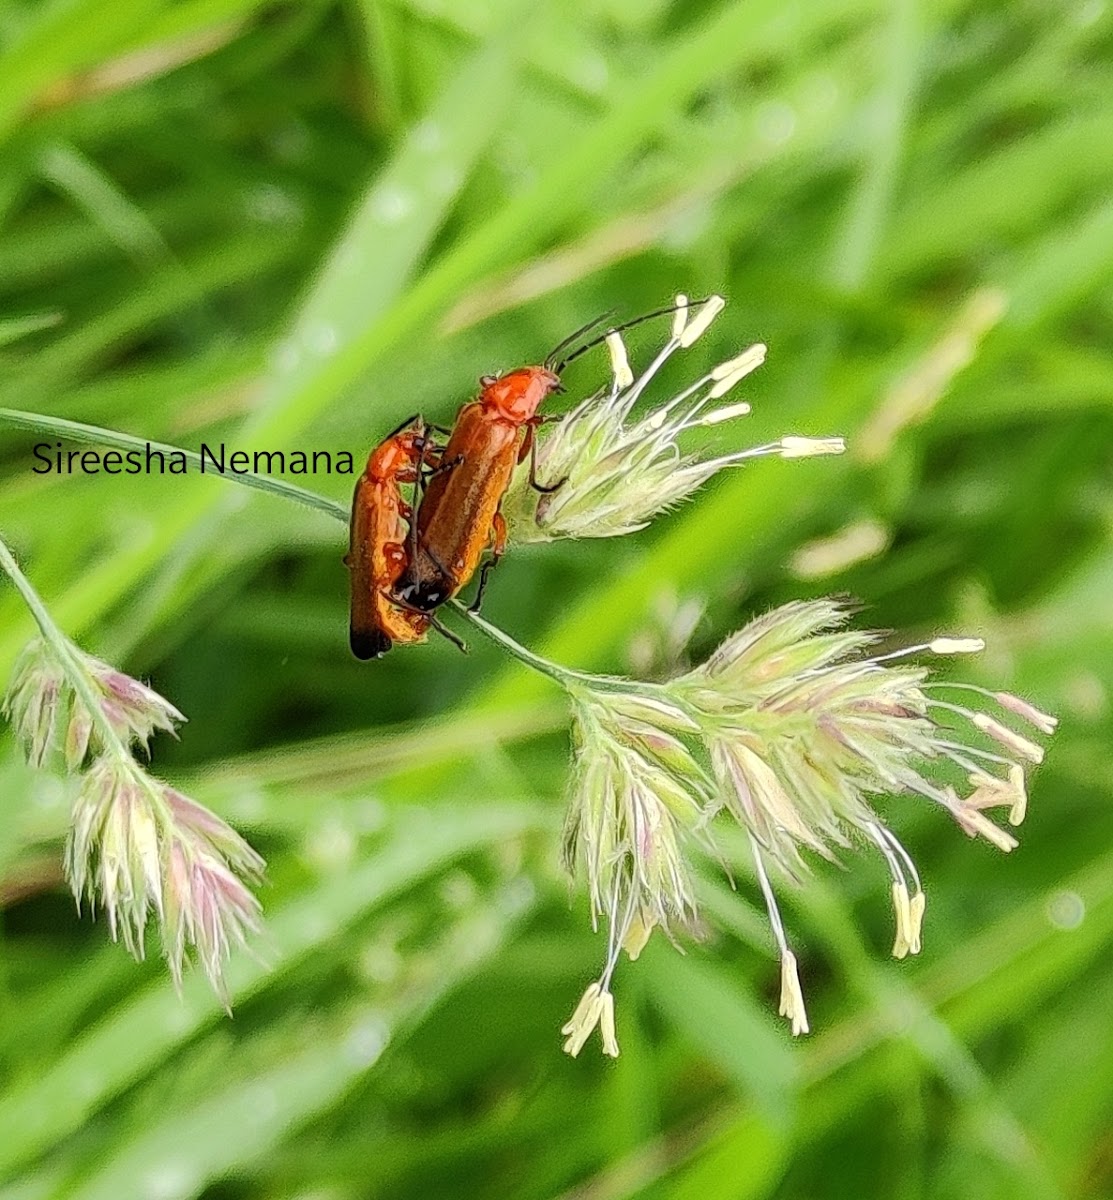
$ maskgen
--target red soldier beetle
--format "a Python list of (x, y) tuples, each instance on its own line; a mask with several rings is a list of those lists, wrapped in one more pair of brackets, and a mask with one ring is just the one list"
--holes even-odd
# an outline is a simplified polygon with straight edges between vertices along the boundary
[(402, 494), (402, 484), (419, 484), (428, 465), (434, 474), (445, 460), (429, 438), (427, 425), (418, 415), (407, 419), (372, 452), (354, 491), (350, 529), (350, 547), (344, 561), (350, 572), (351, 599), (350, 616), (350, 644), (353, 655), (362, 660), (382, 657), (394, 645), (423, 642), (431, 625), (463, 648), (463, 643), (432, 616), (395, 602), (391, 592), (409, 561), (409, 533), (414, 511)]
[(506, 549), (507, 528), (499, 508), (516, 466), (530, 456), (530, 485), (539, 492), (555, 492), (565, 481), (544, 485), (536, 480), (535, 431), (539, 424), (556, 418), (539, 416), (537, 410), (550, 394), (561, 390), (561, 374), (567, 365), (614, 334), (650, 319), (677, 311), (675, 304), (615, 326), (571, 351), (569, 347), (606, 321), (609, 313), (593, 320), (560, 342), (539, 366), (525, 366), (500, 376), (482, 376), (479, 397), (461, 407), (444, 452), (445, 468), (427, 482), (412, 527), (412, 542), (408, 564), (401, 573), (393, 593), (400, 606), (427, 614), (457, 594), (474, 575), (487, 548), (492, 555), (483, 565), (473, 611), (478, 611), (488, 576)]

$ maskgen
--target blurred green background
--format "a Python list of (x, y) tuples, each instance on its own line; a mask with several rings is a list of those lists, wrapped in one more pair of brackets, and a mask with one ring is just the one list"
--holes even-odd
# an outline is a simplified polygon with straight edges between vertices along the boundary
[[(684, 379), (759, 339), (770, 361), (746, 386), (750, 424), (719, 430), (725, 448), (785, 434), (847, 435), (846, 458), (760, 463), (726, 477), (640, 537), (512, 552), (493, 580), (485, 614), (534, 648), (575, 666), (655, 672), (673, 665), (678, 615), (704, 605), (689, 651), (697, 659), (756, 611), (793, 596), (849, 592), (866, 605), (862, 620), (907, 636), (977, 632), (990, 646), (962, 677), (1019, 691), (1063, 717), (1016, 851), (1006, 858), (911, 799), (884, 810), (920, 864), (929, 895), (923, 958), (893, 962), (887, 871), (867, 854), (785, 896), (815, 1032), (794, 1044), (776, 1017), (777, 968), (753, 886), (706, 871), (707, 938), (680, 956), (662, 942), (616, 976), (621, 1059), (562, 1056), (558, 1031), (602, 957), (581, 896), (562, 881), (555, 852), (567, 752), (565, 714), (555, 689), (477, 638), (467, 658), (439, 639), (365, 666), (348, 657), (343, 528), (322, 514), (208, 478), (34, 476), (32, 435), (0, 425), (0, 528), (68, 634), (159, 688), (191, 718), (179, 742), (157, 741), (153, 768), (235, 822), (269, 858), (267, 969), (241, 955), (231, 972), (236, 1018), (227, 1020), (196, 978), (178, 1000), (152, 946), (142, 967), (75, 911), (59, 875), (68, 785), (24, 769), (5, 731), (0, 740), (0, 1198), (399, 1198), (1098, 1197), (1113, 1195), (1113, 819), (1107, 684), (1113, 653), (1110, 456), (1113, 427), (1113, 25), (1104, 0), (867, 0), (533, 4), (509, 0), (360, 0), (279, 4), (234, 0), (0, 1), (0, 403), (179, 443), (365, 451), (411, 411), (446, 421), (483, 373), (535, 361), (566, 333), (606, 308), (631, 316), (684, 292), (726, 294), (730, 307), (669, 378)], [(11, 588), (0, 591), (0, 676), (33, 629)], [(588, 356), (567, 373), (572, 399), (601, 383), (604, 363)], [(351, 479), (299, 480), (346, 503)], [(641, 363), (663, 331), (649, 326), (630, 338)]]

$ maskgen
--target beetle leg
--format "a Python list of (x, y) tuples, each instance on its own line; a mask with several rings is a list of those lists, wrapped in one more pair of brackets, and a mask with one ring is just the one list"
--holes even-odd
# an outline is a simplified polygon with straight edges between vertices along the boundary
[(534, 490), (542, 494), (551, 494), (559, 490), (569, 480), (567, 475), (551, 485), (543, 485), (538, 482), (536, 474), (537, 468), (537, 444), (536, 439), (533, 435), (535, 428), (531, 425), (527, 434), (526, 440), (529, 444), (530, 462), (529, 484)]
[(436, 475), (453, 469), (462, 464), (464, 460), (463, 454), (459, 454), (450, 460), (443, 460), (439, 463), (432, 465), (426, 472), (424, 476), (424, 483)]
[(469, 648), (466, 642), (442, 623), (438, 618), (428, 613), (431, 627), (435, 629), (444, 637), (455, 645), (463, 654), (469, 654)]
[(532, 421), (526, 425), (526, 431), (521, 445), (518, 450), (517, 461), (519, 464), (525, 460), (526, 456), (532, 453), (534, 448), (535, 440), (534, 432), (536, 424)]
[(508, 538), (508, 534), (506, 522), (500, 511), (496, 511), (492, 519), (491, 536), (491, 549), (496, 558), (500, 558), (505, 552)]
[(467, 607), (470, 613), (479, 614), (490, 573), (498, 563), (499, 558), (490, 558), (484, 562), (480, 569), (480, 578), (478, 588), (473, 603)]
[(469, 653), (469, 648), (466, 642), (442, 623), (433, 613), (420, 609), (395, 595), (383, 589), (379, 589), (380, 594), (392, 604), (405, 611), (418, 615), (427, 619), (430, 626), (455, 645), (465, 654)]
[[(418, 549), (418, 523), (414, 514), (419, 507), (424, 494), (427, 477), (425, 470), (425, 460), (428, 447), (427, 442), (423, 441), (421, 448), (414, 486), (414, 503), (411, 507), (411, 511), (409, 519), (409, 561), (412, 563), (416, 561)], [(443, 469), (445, 465), (443, 461), (428, 474), (430, 475)]]
[(473, 613), (479, 613), (489, 576), (500, 560), (505, 551), (507, 543), (507, 528), (505, 519), (500, 512), (496, 512), (492, 521), (491, 536), (491, 557), (484, 562), (480, 570), (480, 580), (476, 595), (468, 610)]

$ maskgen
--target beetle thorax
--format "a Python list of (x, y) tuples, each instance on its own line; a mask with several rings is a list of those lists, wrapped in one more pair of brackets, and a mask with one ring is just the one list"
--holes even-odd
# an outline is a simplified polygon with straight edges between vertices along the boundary
[(420, 457), (421, 436), (410, 431), (394, 436), (383, 443), (372, 452), (368, 465), (368, 475), (381, 482), (386, 482), (396, 479), (415, 466)]
[(490, 382), (483, 387), (479, 400), (486, 410), (517, 424), (524, 423), (534, 416), (539, 406), (559, 385), (559, 376), (545, 367), (529, 366), (510, 372)]

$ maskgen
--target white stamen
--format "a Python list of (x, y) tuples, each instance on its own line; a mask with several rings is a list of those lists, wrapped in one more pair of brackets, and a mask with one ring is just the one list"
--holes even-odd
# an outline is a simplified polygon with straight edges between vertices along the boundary
[(604, 1054), (616, 1059), (619, 1055), (619, 1048), (616, 1037), (614, 1014), (614, 1002), (612, 993), (608, 991), (601, 994), (602, 1006), (600, 1012), (600, 1030)]
[(974, 789), (962, 802), (968, 807), (982, 810), (999, 807), (1012, 807), (1016, 801), (1016, 789), (1013, 784), (995, 775), (988, 774), (976, 767), (969, 771), (968, 778)]
[(691, 428), (712, 426), (732, 420), (738, 417), (747, 415), (752, 411), (749, 402), (740, 402), (732, 405), (717, 409), (693, 421), (687, 423), (687, 427)]
[(750, 371), (745, 371), (727, 376), (715, 383), (708, 393), (708, 399), (719, 399), (731, 391), (735, 385), (748, 375)]
[(891, 536), (889, 528), (872, 518), (851, 523), (831, 534), (805, 543), (792, 555), (791, 566), (794, 574), (806, 579), (820, 579), (882, 554), (888, 546)]
[(564, 1052), (576, 1057), (599, 1021), (602, 1014), (604, 1003), (599, 982), (593, 982), (586, 990), (571, 1018), (560, 1031), (567, 1036), (563, 1048)]
[(610, 355), (612, 370), (618, 388), (626, 388), (633, 383), (634, 377), (629, 364), (626, 348), (619, 332), (613, 331), (606, 335), (605, 339)]
[(1042, 763), (1044, 752), (1042, 748), (986, 714), (979, 713), (974, 716), (973, 723), (977, 728), (1007, 748), (1036, 764)]
[(795, 955), (790, 951), (784, 951), (781, 960), (781, 991), (779, 1013), (790, 1019), (793, 1037), (810, 1032), (800, 983)]
[[(925, 903), (918, 873), (910, 856), (895, 835), (885, 827), (871, 821), (867, 827), (886, 859), (893, 878), (892, 891), (896, 928), (892, 956), (902, 959), (910, 953), (920, 953), (921, 926)], [(910, 894), (904, 871), (906, 867), (914, 883), (914, 891)]]
[(721, 296), (713, 295), (705, 303), (695, 316), (689, 321), (679, 339), (681, 347), (688, 348), (703, 334), (725, 306), (725, 301)]
[(924, 892), (918, 891), (910, 899), (909, 913), (910, 919), (909, 942), (909, 951), (913, 954), (920, 954), (922, 946), (922, 926), (926, 903), (926, 896)]
[(778, 442), (781, 458), (795, 458), (844, 453), (846, 448), (845, 440), (841, 437), (823, 438), (816, 438), (785, 436)]
[(710, 373), (712, 379), (718, 381), (736, 377), (740, 378), (745, 375), (751, 373), (764, 363), (767, 352), (767, 346), (762, 343), (755, 343), (734, 358), (723, 362), (714, 367)]
[(916, 892), (922, 891), (922, 884), (915, 863), (903, 845), (893, 832), (886, 827), (878, 825), (876, 827), (888, 843), (898, 854), (913, 883)]
[(673, 319), (671, 336), (673, 340), (681, 341), (687, 323), (688, 309), (688, 297), (683, 294), (677, 294), (675, 299), (676, 307)]
[(1003, 766), (1007, 768), (1013, 766), (1013, 760), (1005, 756), (976, 747), (955, 742), (942, 738), (938, 738), (935, 743), (937, 747), (947, 752), (947, 756), (967, 770), (977, 770), (975, 766), (965, 759), (965, 756), (971, 756), (985, 762), (992, 762)]
[(961, 806), (953, 812), (956, 820), (969, 836), (974, 837), (980, 834), (1002, 851), (1008, 853), (1018, 845), (1018, 841), (976, 809)]
[(892, 886), (893, 903), (896, 922), (896, 931), (892, 955), (900, 960), (906, 957), (911, 948), (912, 923), (909, 892), (904, 882), (894, 880)]
[(1009, 823), (1015, 827), (1021, 824), (1025, 820), (1027, 805), (1026, 783), (1023, 769), (1015, 763), (1009, 770), (1009, 782), (1013, 789), (1015, 798), (1008, 814)]
[(896, 920), (896, 931), (892, 955), (901, 960), (909, 954), (918, 954), (921, 949), (922, 920), (926, 904), (926, 897), (919, 888), (910, 896), (907, 888), (903, 882), (894, 880), (892, 887), (894, 909)]
[(1053, 734), (1058, 724), (1057, 718), (1040, 710), (1021, 698), (1009, 693), (1001, 692), (996, 692), (992, 695), (1003, 707), (1026, 720), (1047, 735)]
[(940, 655), (979, 653), (985, 649), (985, 643), (983, 639), (974, 637), (962, 638), (940, 637), (931, 641), (925, 648), (933, 653)]

